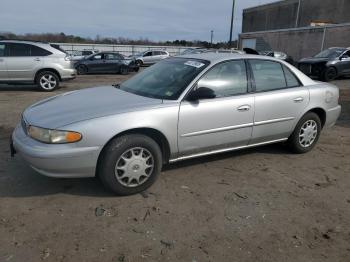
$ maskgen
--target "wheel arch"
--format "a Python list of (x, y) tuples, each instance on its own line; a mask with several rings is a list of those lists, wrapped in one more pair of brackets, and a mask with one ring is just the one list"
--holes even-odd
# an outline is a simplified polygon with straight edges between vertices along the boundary
[(98, 165), (100, 164), (101, 158), (102, 155), (106, 147), (110, 142), (116, 138), (124, 135), (135, 134), (139, 134), (147, 136), (154, 140), (159, 146), (162, 152), (163, 164), (168, 163), (168, 162), (170, 158), (170, 145), (167, 138), (166, 137), (162, 132), (156, 129), (152, 128), (132, 128), (134, 129), (129, 129), (121, 132), (117, 134), (108, 140), (108, 141), (103, 147), (98, 157), (96, 170), (98, 170)]
[(60, 74), (56, 69), (50, 68), (43, 68), (39, 70), (38, 70), (35, 75), (35, 76), (34, 80), (36, 84), (37, 82), (37, 76), (42, 72), (48, 71), (54, 73), (58, 76), (59, 80), (62, 81), (61, 75)]
[(322, 108), (318, 107), (314, 107), (316, 108), (311, 109), (304, 114), (305, 115), (307, 113), (312, 112), (316, 114), (320, 118), (321, 122), (321, 127), (323, 128), (326, 122), (326, 111)]

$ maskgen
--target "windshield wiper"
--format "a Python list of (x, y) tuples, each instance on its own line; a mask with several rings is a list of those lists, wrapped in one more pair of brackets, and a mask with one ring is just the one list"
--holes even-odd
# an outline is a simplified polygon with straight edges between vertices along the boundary
[(118, 84), (112, 84), (112, 86), (118, 89), (120, 89), (120, 87), (121, 85), (117, 83)]

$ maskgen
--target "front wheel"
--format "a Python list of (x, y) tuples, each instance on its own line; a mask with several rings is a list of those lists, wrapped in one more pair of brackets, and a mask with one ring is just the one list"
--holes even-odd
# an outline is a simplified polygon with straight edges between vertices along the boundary
[(321, 131), (321, 122), (319, 116), (313, 112), (309, 112), (301, 118), (292, 134), (289, 138), (288, 142), (292, 150), (296, 153), (306, 153), (312, 150), (316, 144), (319, 138)]
[(125, 66), (122, 66), (120, 69), (120, 74), (123, 75), (128, 75), (129, 71), (129, 68)]
[(76, 69), (78, 74), (80, 75), (84, 75), (87, 74), (88, 70), (86, 66), (84, 65), (79, 65)]
[(36, 82), (41, 91), (50, 92), (58, 88), (59, 86), (59, 77), (54, 73), (50, 71), (45, 71), (40, 73), (39, 73), (36, 78)]
[(162, 165), (162, 155), (158, 144), (154, 140), (147, 136), (139, 134), (134, 134), (130, 135), (126, 135), (113, 139), (104, 149), (101, 156), (98, 168), (98, 175), (104, 185), (118, 195), (129, 195), (141, 192), (150, 187), (155, 181), (160, 173)]

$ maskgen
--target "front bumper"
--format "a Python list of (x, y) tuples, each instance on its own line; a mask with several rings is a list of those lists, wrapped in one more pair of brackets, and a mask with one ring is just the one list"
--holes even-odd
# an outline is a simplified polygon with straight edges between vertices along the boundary
[(79, 147), (75, 144), (45, 144), (37, 141), (27, 136), (23, 130), (22, 126), (18, 124), (12, 135), (12, 142), (14, 153), (18, 153), (34, 170), (46, 176), (53, 177), (67, 178), (80, 177), (91, 177), (95, 176), (95, 173), (98, 156), (100, 152), (100, 147)]

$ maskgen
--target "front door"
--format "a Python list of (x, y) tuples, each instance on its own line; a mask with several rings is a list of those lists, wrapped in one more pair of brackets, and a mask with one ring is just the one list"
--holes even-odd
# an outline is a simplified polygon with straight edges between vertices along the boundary
[(146, 64), (150, 64), (154, 63), (153, 51), (152, 53), (152, 51), (150, 51), (146, 52), (143, 56), (143, 63)]
[(338, 74), (341, 75), (349, 75), (350, 73), (350, 51), (346, 51), (340, 58), (340, 61), (335, 65), (337, 65), (337, 69), (339, 70)]
[(209, 152), (247, 145), (251, 137), (252, 131), (254, 112), (254, 95), (248, 92), (248, 85), (245, 62), (242, 60), (234, 60), (222, 63), (216, 65), (207, 73), (201, 79), (194, 89), (205, 88), (210, 88), (215, 94), (215, 98), (195, 101), (183, 101), (180, 106), (178, 130), (178, 144), (180, 156), (204, 153)]
[(95, 73), (102, 72), (105, 65), (104, 55), (102, 52), (91, 57), (86, 63), (88, 67), (88, 71), (91, 73)]
[(253, 79), (255, 87), (255, 110), (253, 134), (251, 144), (261, 143), (288, 138), (309, 102), (309, 93), (308, 88), (302, 86), (300, 82), (292, 72), (284, 65), (278, 62), (258, 59), (260, 60), (249, 60), (253, 75)]

